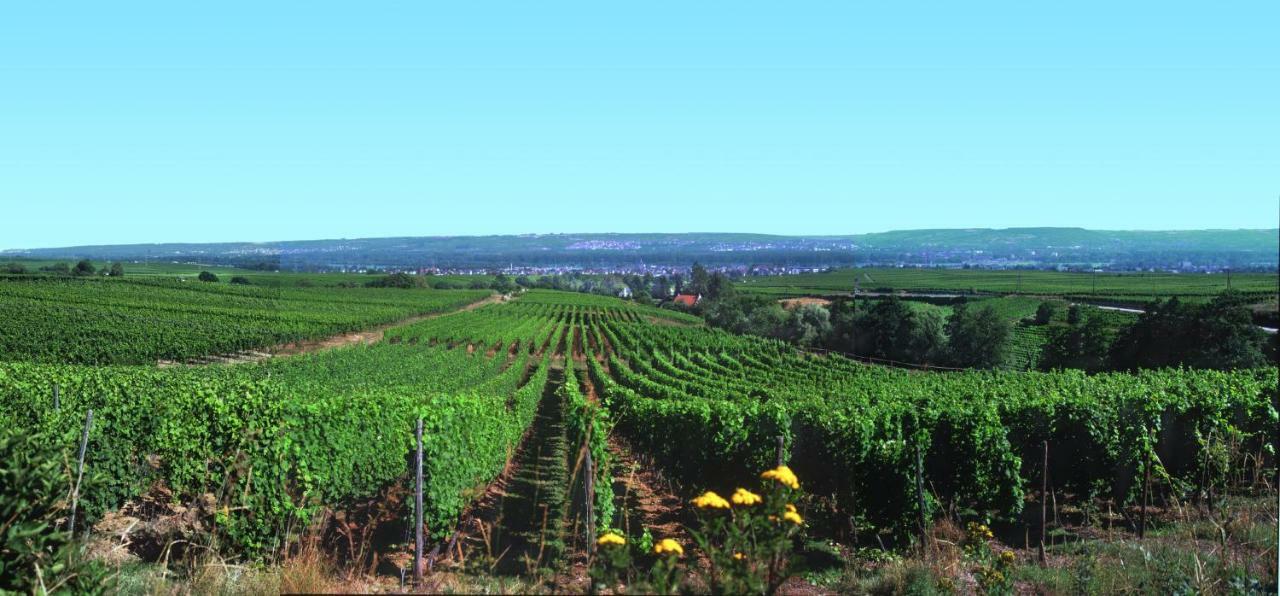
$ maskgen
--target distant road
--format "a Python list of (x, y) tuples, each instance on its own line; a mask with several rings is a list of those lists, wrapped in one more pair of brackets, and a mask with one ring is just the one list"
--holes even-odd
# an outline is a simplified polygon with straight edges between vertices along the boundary
[[(1122, 306), (1103, 306), (1103, 304), (1092, 304), (1092, 306), (1099, 308), (1104, 311), (1131, 312), (1135, 315), (1142, 315), (1143, 311), (1142, 308), (1126, 308)], [(1258, 324), (1258, 328), (1269, 334), (1273, 334), (1280, 330), (1275, 327), (1264, 327)]]

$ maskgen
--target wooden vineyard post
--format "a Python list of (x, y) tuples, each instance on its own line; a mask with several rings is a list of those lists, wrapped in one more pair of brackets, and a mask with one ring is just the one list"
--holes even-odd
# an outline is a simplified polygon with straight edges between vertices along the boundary
[(93, 414), (93, 410), (89, 409), (87, 413), (78, 454), (77, 469), (77, 477), (73, 489), (71, 508), (69, 518), (69, 530), (72, 537), (74, 537), (79, 491), (83, 476), (84, 466), (84, 462), (87, 450), (87, 443), (92, 424)]
[(60, 409), (60, 388), (59, 384), (55, 384), (53, 390), (53, 409), (56, 411)]
[[(1149, 498), (1150, 470), (1151, 464), (1151, 453), (1152, 447), (1149, 443), (1144, 451), (1143, 481), (1141, 501), (1141, 506), (1138, 531), (1138, 537), (1141, 539), (1145, 537), (1145, 533), (1147, 522), (1147, 513)], [(1148, 440), (1150, 436), (1148, 432)]]
[(593, 514), (594, 498), (594, 463), (589, 448), (586, 453), (584, 465), (584, 499), (586, 540), (589, 554), (594, 554), (595, 536)]
[(414, 465), (416, 477), (415, 492), (415, 546), (413, 566), (414, 586), (420, 586), (423, 578), (422, 562), (423, 554), (423, 426), (422, 419), (418, 418), (416, 426), (416, 449)]
[(915, 450), (916, 459), (915, 474), (917, 499), (919, 528), (922, 551), (922, 553), (927, 559), (927, 534), (923, 474), (923, 458), (921, 450), (917, 443)]
[(1042, 481), (1040, 524), (1040, 536), (1038, 553), (1040, 565), (1045, 565), (1047, 560), (1045, 549), (1047, 517), (1048, 485), (1048, 480), (1049, 444), (1046, 439), (1043, 444), (1043, 458)]
[(784, 438), (781, 434), (776, 436), (777, 448), (776, 458), (777, 462), (776, 466), (780, 467), (785, 464), (784, 455)]

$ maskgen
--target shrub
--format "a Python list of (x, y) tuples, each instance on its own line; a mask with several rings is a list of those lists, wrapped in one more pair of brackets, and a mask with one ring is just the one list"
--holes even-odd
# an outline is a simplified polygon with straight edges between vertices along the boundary
[(86, 276), (94, 274), (97, 270), (89, 260), (85, 259), (78, 262), (71, 272), (78, 276)]
[(372, 287), (397, 288), (407, 289), (428, 287), (428, 282), (424, 277), (411, 275), (404, 273), (394, 273), (372, 281), (366, 282), (365, 287)]
[(1056, 308), (1054, 304), (1046, 301), (1039, 305), (1035, 314), (1035, 324), (1040, 325), (1045, 325), (1049, 324), (1055, 312)]
[(198, 279), (203, 282), (218, 282), (219, 278), (214, 274), (208, 271), (203, 271), (198, 275)]

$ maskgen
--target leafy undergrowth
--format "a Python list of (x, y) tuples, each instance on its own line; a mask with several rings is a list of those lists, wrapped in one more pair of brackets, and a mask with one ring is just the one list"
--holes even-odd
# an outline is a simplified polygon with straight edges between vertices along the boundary
[(945, 521), (934, 526), (932, 546), (926, 555), (903, 556), (869, 549), (847, 555), (841, 572), (812, 573), (806, 578), (841, 593), (892, 594), (1006, 593), (1067, 594), (1276, 594), (1276, 503), (1274, 495), (1268, 497), (1232, 499), (1216, 512), (1188, 512), (1156, 522), (1143, 540), (1127, 530), (1077, 528), (1070, 540), (1047, 547), (1045, 565), (1039, 564), (1037, 548), (1011, 548), (995, 541), (984, 540), (976, 547), (967, 531)]

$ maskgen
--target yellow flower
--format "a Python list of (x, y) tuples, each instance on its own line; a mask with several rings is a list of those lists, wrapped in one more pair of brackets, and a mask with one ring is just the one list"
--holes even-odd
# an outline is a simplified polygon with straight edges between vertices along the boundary
[(797, 525), (801, 525), (803, 521), (802, 517), (797, 513), (793, 511), (789, 511), (783, 514), (783, 520), (789, 521)]
[(1011, 551), (1004, 551), (1000, 553), (1000, 559), (1002, 563), (1008, 564), (1012, 564), (1015, 560), (1015, 554)]
[(732, 556), (733, 559), (737, 560), (741, 560), (745, 559), (745, 554), (741, 552), (735, 552)]
[(742, 488), (738, 488), (731, 498), (734, 505), (749, 506), (755, 505), (762, 502), (763, 500), (761, 496), (753, 493)]
[(602, 546), (616, 545), (620, 546), (625, 544), (625, 539), (621, 536), (613, 532), (606, 532), (599, 537), (597, 541), (597, 545)]
[(760, 475), (762, 479), (771, 479), (776, 481), (795, 490), (799, 490), (799, 485), (797, 477), (788, 466), (783, 465), (771, 470), (766, 471)]
[(793, 513), (797, 513), (797, 510), (794, 504), (789, 503), (785, 505), (785, 510), (788, 512)]
[(684, 553), (682, 546), (676, 541), (670, 538), (662, 539), (657, 545), (654, 546), (654, 553), (659, 554), (670, 553), (678, 555), (683, 555)]
[(721, 509), (728, 509), (731, 507), (730, 503), (713, 491), (707, 491), (702, 495), (692, 500), (694, 505), (700, 508)]

